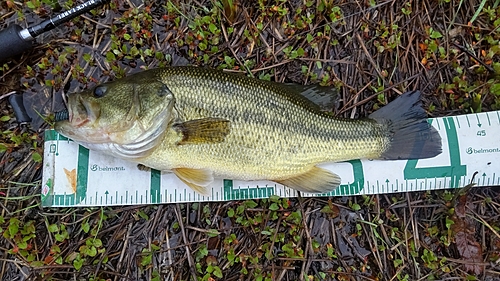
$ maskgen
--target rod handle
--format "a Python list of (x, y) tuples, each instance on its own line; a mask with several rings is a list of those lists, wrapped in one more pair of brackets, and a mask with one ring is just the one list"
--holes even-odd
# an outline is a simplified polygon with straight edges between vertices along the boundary
[(26, 40), (22, 38), (20, 34), (22, 27), (16, 24), (12, 24), (7, 28), (1, 31), (0, 32), (0, 62), (6, 61), (10, 58), (19, 55), (33, 47), (33, 42), (30, 40)]

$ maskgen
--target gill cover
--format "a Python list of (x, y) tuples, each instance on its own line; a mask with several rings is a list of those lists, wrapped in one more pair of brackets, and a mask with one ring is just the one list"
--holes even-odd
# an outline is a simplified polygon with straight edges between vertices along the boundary
[(168, 87), (160, 82), (156, 82), (161, 84), (160, 88), (155, 89), (157, 96), (163, 99), (163, 104), (161, 110), (154, 115), (151, 119), (140, 117), (150, 109), (141, 107), (145, 104), (139, 99), (146, 93), (140, 93), (134, 83), (133, 86), (133, 100), (132, 105), (125, 119), (125, 123), (131, 123), (132, 125), (128, 130), (121, 132), (110, 134), (111, 141), (105, 149), (109, 153), (117, 157), (128, 159), (140, 158), (149, 155), (150, 151), (160, 143), (163, 135), (172, 118), (172, 113), (175, 102), (175, 97)]

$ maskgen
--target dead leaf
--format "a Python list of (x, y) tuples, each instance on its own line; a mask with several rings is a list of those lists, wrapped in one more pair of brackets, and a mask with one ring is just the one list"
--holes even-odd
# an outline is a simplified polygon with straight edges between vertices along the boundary
[(328, 200), (328, 205), (325, 205), (321, 210), (321, 212), (327, 214), (330, 218), (334, 218), (338, 216), (340, 212), (340, 208), (339, 210), (338, 206), (334, 205), (331, 200)]
[(467, 261), (464, 265), (466, 271), (473, 273), (477, 275), (481, 274), (484, 268), (478, 264), (483, 263), (482, 248), (475, 238), (475, 234), (476, 230), (474, 221), (466, 216), (466, 211), (467, 195), (463, 195), (457, 198), (457, 203), (455, 207), (455, 214), (450, 218), (455, 222), (451, 227), (452, 234), (454, 237), (455, 244), (462, 260)]
[(71, 188), (73, 191), (73, 193), (76, 193), (76, 184), (77, 178), (76, 173), (76, 169), (73, 169), (70, 171), (64, 168), (63, 169), (64, 171), (69, 183)]
[(458, 197), (457, 202), (458, 202), (455, 207), (455, 214), (460, 218), (465, 218), (466, 214), (466, 207), (467, 197), (464, 195)]

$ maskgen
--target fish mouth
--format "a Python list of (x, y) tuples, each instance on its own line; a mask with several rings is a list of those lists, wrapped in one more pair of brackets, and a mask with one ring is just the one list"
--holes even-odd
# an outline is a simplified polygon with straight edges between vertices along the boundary
[(79, 96), (73, 96), (69, 95), (67, 107), (63, 110), (59, 111), (55, 113), (55, 122), (69, 122), (72, 126), (76, 127), (80, 127), (86, 124), (86, 123), (95, 121), (96, 115), (92, 110), (96, 108)]
[(76, 141), (88, 143), (104, 143), (107, 139), (107, 134), (101, 129), (95, 127), (95, 123), (100, 113), (100, 108), (98, 104), (84, 99), (86, 98), (76, 94), (70, 94), (67, 99), (68, 101), (65, 109), (54, 113), (55, 124), (54, 125), (54, 129), (61, 134)]

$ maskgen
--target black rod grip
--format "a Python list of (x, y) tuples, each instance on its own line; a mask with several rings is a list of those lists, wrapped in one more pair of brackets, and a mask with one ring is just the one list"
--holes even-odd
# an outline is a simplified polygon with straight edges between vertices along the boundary
[(0, 31), (0, 62), (3, 62), (14, 56), (22, 54), (23, 52), (32, 48), (33, 44), (31, 40), (24, 40), (20, 35), (20, 31), (23, 30), (21, 26), (15, 24), (11, 24), (7, 29)]

